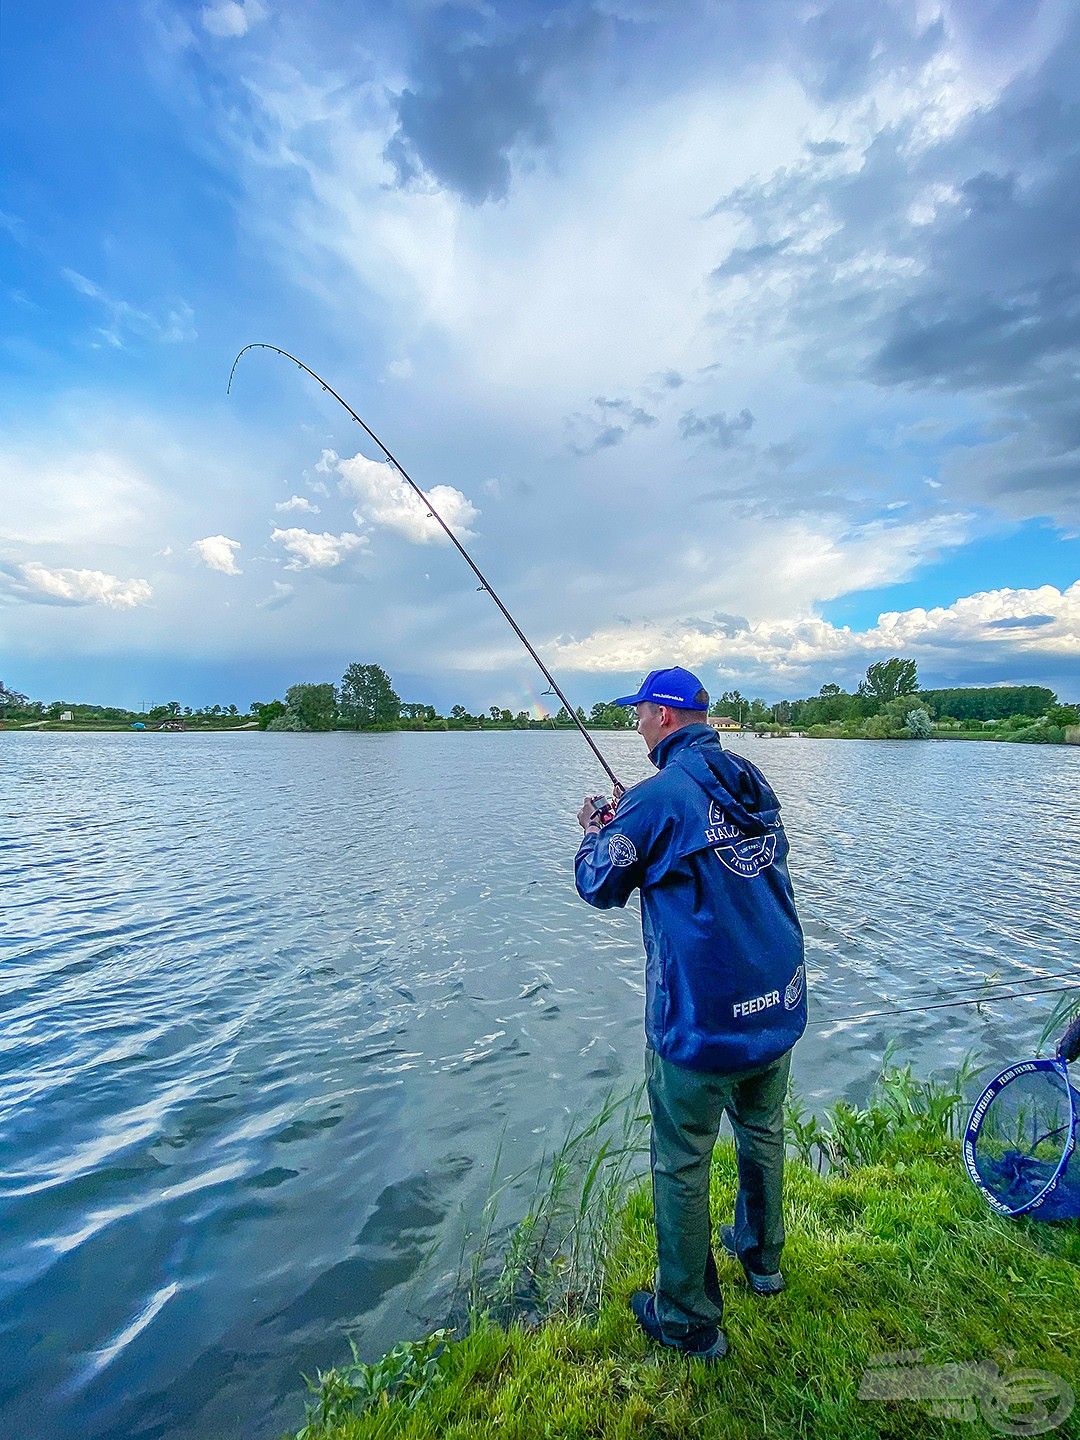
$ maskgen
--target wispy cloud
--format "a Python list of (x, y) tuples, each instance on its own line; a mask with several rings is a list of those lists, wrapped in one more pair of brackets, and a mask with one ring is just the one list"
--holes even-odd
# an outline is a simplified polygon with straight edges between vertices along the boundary
[(240, 38), (247, 34), (252, 27), (266, 18), (267, 12), (260, 0), (218, 0), (218, 3), (204, 6), (200, 12), (200, 20), (204, 29), (216, 38)]
[(199, 336), (194, 324), (194, 312), (186, 302), (180, 300), (162, 313), (156, 314), (110, 294), (102, 287), (77, 271), (64, 267), (61, 272), (62, 277), (76, 293), (100, 306), (105, 314), (105, 322), (97, 328), (98, 343), (114, 348), (123, 348), (126, 340), (133, 337), (167, 343), (193, 342)]

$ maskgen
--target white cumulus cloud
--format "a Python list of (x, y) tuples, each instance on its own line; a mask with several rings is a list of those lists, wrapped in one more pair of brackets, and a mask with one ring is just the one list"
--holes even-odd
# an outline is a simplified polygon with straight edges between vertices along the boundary
[(282, 545), (292, 558), (286, 568), (294, 571), (307, 568), (326, 569), (337, 566), (350, 554), (368, 547), (370, 542), (366, 536), (348, 532), (337, 535), (328, 532), (318, 533), (299, 528), (273, 529), (271, 540)]
[[(359, 453), (348, 459), (334, 458), (331, 463), (337, 470), (342, 491), (357, 501), (355, 515), (358, 521), (396, 532), (414, 544), (447, 543), (445, 534), (426, 508), (390, 464), (373, 461)], [(470, 537), (473, 533), (470, 527), (480, 513), (460, 490), (446, 485), (436, 485), (426, 491), (432, 505), (458, 537)], [(332, 452), (323, 451), (323, 463)]]
[(299, 512), (315, 514), (319, 514), (319, 507), (304, 496), (292, 495), (289, 499), (275, 504), (275, 510), (280, 513), (286, 513)]
[(242, 573), (236, 564), (236, 556), (241, 547), (240, 542), (219, 534), (196, 540), (191, 547), (208, 567), (228, 575), (238, 575)]
[(25, 562), (8, 575), (6, 587), (11, 595), (27, 603), (46, 603), (76, 605), (99, 605), (114, 609), (130, 609), (148, 602), (153, 594), (150, 584), (142, 579), (125, 580), (98, 570), (65, 568), (50, 569), (37, 562)]
[(564, 668), (598, 672), (646, 671), (660, 664), (681, 663), (691, 668), (718, 665), (737, 673), (767, 671), (781, 675), (818, 666), (902, 653), (942, 664), (984, 656), (1007, 669), (1010, 661), (1037, 654), (1058, 661), (1080, 657), (1080, 580), (1064, 591), (1050, 585), (1029, 589), (998, 589), (960, 598), (949, 606), (882, 613), (873, 627), (860, 631), (813, 616), (750, 622), (743, 628), (685, 624), (619, 626), (596, 631), (582, 639), (563, 640), (549, 647), (551, 658)]

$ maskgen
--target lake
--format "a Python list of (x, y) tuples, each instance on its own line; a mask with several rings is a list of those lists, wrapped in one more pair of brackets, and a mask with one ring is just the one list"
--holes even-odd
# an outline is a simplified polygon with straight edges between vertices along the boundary
[[(610, 1093), (638, 1082), (642, 1065), (643, 966), (638, 911), (595, 913), (575, 897), (572, 867), (580, 799), (603, 781), (575, 732), (290, 735), (0, 734), (0, 863), (4, 900), (0, 1090), (0, 1434), (81, 1440), (274, 1436), (302, 1421), (302, 1375), (347, 1357), (346, 1328), (369, 1356), (442, 1320), (464, 1230), (483, 1206), (500, 1140), (505, 1173), (537, 1160)], [(1030, 1053), (1055, 996), (846, 1021), (843, 1017), (946, 998), (987, 975), (1016, 979), (1077, 968), (1080, 748), (967, 743), (772, 741), (736, 736), (730, 744), (759, 763), (780, 795), (792, 846), (791, 868), (808, 944), (811, 1028), (794, 1053), (794, 1084), (813, 1106), (864, 1096), (890, 1039), (920, 1070), (954, 1064), (972, 1047), (1001, 1062)], [(651, 773), (642, 742), (631, 732), (595, 736), (625, 780)]]

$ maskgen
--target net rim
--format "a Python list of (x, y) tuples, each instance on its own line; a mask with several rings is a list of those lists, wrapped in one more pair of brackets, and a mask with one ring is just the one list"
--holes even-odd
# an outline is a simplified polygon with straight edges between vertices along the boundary
[[(993, 1209), (1000, 1214), (1012, 1217), (1027, 1214), (1040, 1207), (1056, 1188), (1076, 1147), (1076, 1127), (1077, 1119), (1076, 1094), (1070, 1083), (1067, 1062), (1059, 1056), (1017, 1062), (1001, 1071), (987, 1086), (974, 1105), (968, 1120), (963, 1143), (963, 1158), (968, 1175)], [(975, 1145), (990, 1104), (1006, 1086), (1021, 1075), (1051, 1071), (1062, 1079), (1069, 1107), (1069, 1135), (1058, 1163), (1050, 1180), (1033, 1198), (1013, 1207), (1006, 1205), (993, 1194), (977, 1170), (975, 1162)]]

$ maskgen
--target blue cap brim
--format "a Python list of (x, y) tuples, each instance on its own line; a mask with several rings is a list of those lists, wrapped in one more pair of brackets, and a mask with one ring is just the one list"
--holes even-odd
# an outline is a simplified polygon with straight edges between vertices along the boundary
[(641, 702), (641, 698), (640, 692), (634, 695), (615, 699), (612, 703), (621, 706), (631, 706)]

